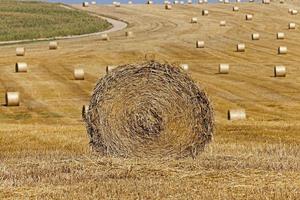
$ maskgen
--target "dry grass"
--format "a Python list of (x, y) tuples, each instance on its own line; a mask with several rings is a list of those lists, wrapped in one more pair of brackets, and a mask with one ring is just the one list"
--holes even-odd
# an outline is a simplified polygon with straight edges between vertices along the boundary
[[(130, 24), (129, 29), (135, 33), (135, 37), (128, 40), (122, 31), (110, 35), (111, 41), (101, 41), (97, 36), (86, 38), (61, 41), (59, 51), (49, 52), (47, 42), (26, 44), (27, 51), (23, 61), (30, 65), (30, 72), (25, 74), (14, 73), (14, 64), (20, 59), (15, 56), (15, 46), (5, 46), (0, 48), (0, 71), (6, 75), (0, 77), (0, 95), (4, 96), (6, 89), (18, 89), (23, 97), (20, 108), (0, 107), (0, 199), (17, 199), (35, 198), (52, 199), (93, 199), (97, 198), (124, 199), (238, 199), (299, 199), (300, 195), (300, 128), (299, 115), (300, 105), (299, 30), (288, 30), (287, 25), (290, 20), (300, 24), (300, 18), (287, 14), (287, 8), (296, 6), (274, 4), (264, 5), (248, 4), (239, 4), (240, 12), (232, 12), (232, 5), (174, 6), (171, 12), (166, 12), (163, 6), (123, 6), (119, 8), (110, 7), (91, 7), (87, 9), (127, 20)], [(216, 114), (216, 135), (213, 142), (196, 160), (188, 159), (173, 160), (167, 158), (163, 160), (145, 159), (125, 159), (105, 157), (98, 157), (90, 152), (84, 124), (80, 119), (82, 105), (86, 104), (97, 79), (105, 74), (105, 66), (123, 64), (139, 61), (144, 58), (145, 53), (156, 54), (156, 59), (169, 62), (188, 63), (190, 75), (204, 87), (212, 100)], [(247, 109), (247, 121), (227, 121), (227, 109), (240, 107)], [(80, 83), (73, 80), (73, 68), (79, 65), (85, 66), (86, 79)], [(279, 64), (285, 65), (289, 70), (286, 78), (273, 78), (273, 67)], [(220, 63), (227, 63), (231, 65), (230, 74), (224, 75), (217, 74), (216, 66)], [(247, 51), (243, 54), (235, 52), (236, 44), (243, 41), (247, 46)], [(206, 41), (206, 49), (195, 49), (193, 42), (200, 38)], [(287, 55), (277, 55), (277, 46), (286, 46), (290, 49)], [(259, 32), (261, 37), (260, 41), (252, 41), (250, 35), (254, 32)], [(285, 40), (276, 40), (276, 32), (286, 32)], [(201, 18), (201, 8), (209, 9), (210, 13), (207, 17)], [(245, 21), (244, 17), (246, 13), (253, 13), (255, 17), (250, 21)], [(189, 23), (192, 16), (196, 16), (200, 19), (197, 25)], [(226, 19), (226, 27), (218, 27), (221, 19)]]

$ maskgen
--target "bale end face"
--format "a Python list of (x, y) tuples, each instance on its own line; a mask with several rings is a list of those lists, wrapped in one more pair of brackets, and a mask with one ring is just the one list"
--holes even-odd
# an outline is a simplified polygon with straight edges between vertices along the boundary
[(211, 141), (214, 130), (214, 123), (213, 110), (210, 102), (205, 92), (196, 85), (189, 75), (176, 66), (154, 62), (147, 62), (145, 63), (119, 66), (98, 81), (91, 98), (88, 109), (83, 110), (83, 117), (86, 124), (91, 146), (100, 154), (124, 157), (178, 157), (195, 156), (203, 150), (206, 144)]
[(203, 41), (196, 41), (196, 48), (204, 48), (205, 44), (205, 42)]

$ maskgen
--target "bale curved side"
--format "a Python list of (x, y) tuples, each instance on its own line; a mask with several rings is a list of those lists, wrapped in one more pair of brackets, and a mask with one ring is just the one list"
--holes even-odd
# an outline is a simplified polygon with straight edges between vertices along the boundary
[(83, 110), (83, 117), (86, 123), (88, 135), (90, 139), (90, 143), (95, 150), (105, 155), (153, 157), (162, 157), (169, 156), (176, 157), (195, 156), (202, 151), (205, 145), (211, 141), (214, 130), (214, 116), (210, 101), (204, 91), (198, 88), (194, 81), (179, 67), (168, 64), (162, 64), (152, 61), (145, 63), (119, 66), (98, 81), (95, 88), (89, 105), (87, 110)]

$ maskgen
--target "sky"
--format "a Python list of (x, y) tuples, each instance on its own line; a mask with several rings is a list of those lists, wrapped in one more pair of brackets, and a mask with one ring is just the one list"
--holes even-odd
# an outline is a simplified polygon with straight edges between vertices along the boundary
[[(84, 1), (93, 1), (91, 0), (48, 0), (48, 2), (55, 2), (72, 3), (82, 3)], [(99, 4), (110, 4), (114, 1), (118, 1), (122, 3), (126, 3), (129, 1), (127, 0), (94, 0)], [(131, 0), (135, 3), (144, 3), (147, 1), (145, 0)], [(153, 1), (157, 3), (161, 3), (165, 0), (155, 0)], [(218, 2), (218, 0), (207, 0), (211, 3)], [(230, 0), (233, 2), (235, 2), (235, 0)], [(193, 2), (196, 2), (196, 0), (193, 0)]]

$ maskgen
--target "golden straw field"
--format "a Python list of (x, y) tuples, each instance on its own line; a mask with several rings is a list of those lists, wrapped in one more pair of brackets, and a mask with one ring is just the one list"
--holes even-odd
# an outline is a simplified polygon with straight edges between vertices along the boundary
[[(283, 4), (273, 1), (268, 5), (257, 3), (240, 3), (238, 12), (232, 12), (233, 4), (173, 5), (172, 10), (166, 10), (164, 5), (123, 5), (119, 7), (99, 5), (84, 8), (80, 5), (72, 5), (80, 9), (126, 21), (129, 25), (126, 29), (109, 34), (110, 41), (102, 41), (99, 35), (59, 41), (58, 50), (49, 51), (48, 41), (0, 46), (0, 145), (0, 199), (223, 199), (288, 199), (293, 200), (300, 199), (300, 21), (300, 14), (292, 15), (287, 12), (289, 8), (300, 9), (296, 2), (290, 0)], [(106, 75), (106, 66), (141, 62), (150, 57), (161, 62), (189, 64), (189, 72), (192, 78), (206, 91), (212, 102), (215, 111), (216, 131), (213, 140), (197, 158), (168, 159), (100, 157), (89, 149), (89, 141), (81, 115), (82, 106), (88, 103), (92, 91), (98, 79)], [(20, 107), (5, 107), (5, 91), (20, 91), (21, 98)], [(247, 119), (238, 121), (227, 121), (227, 110), (237, 108), (246, 109)], [(277, 65), (284, 65), (287, 69), (287, 77), (274, 77), (273, 67)], [(79, 67), (85, 68), (85, 80), (73, 80), (73, 70)], [(15, 73), (15, 62), (26, 62), (28, 66), (28, 73)], [(230, 74), (218, 74), (219, 63), (230, 63)], [(26, 47), (26, 55), (22, 57), (16, 56), (16, 49), (19, 45)], [(277, 50), (279, 46), (285, 46), (289, 49), (287, 55), (278, 55)], [(236, 46), (239, 42), (246, 45), (245, 52), (236, 52)], [(196, 48), (196, 40), (205, 40), (205, 48)], [(285, 39), (281, 40), (276, 39), (277, 32), (285, 32)], [(288, 30), (289, 22), (296, 22), (296, 30)], [(260, 33), (260, 40), (252, 40), (251, 33)], [(129, 38), (125, 36), (125, 31), (133, 31), (134, 37)], [(245, 21), (245, 14), (253, 14), (253, 20)], [(210, 10), (208, 16), (201, 16), (202, 9)], [(198, 17), (198, 23), (190, 23), (192, 17)], [(220, 20), (226, 20), (226, 26), (220, 26)]]

